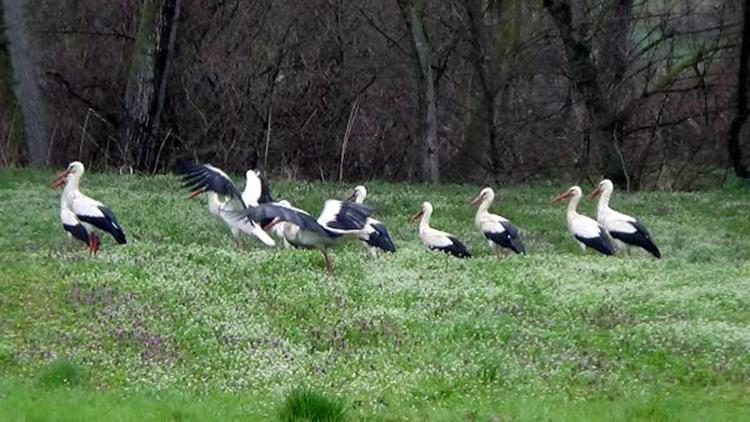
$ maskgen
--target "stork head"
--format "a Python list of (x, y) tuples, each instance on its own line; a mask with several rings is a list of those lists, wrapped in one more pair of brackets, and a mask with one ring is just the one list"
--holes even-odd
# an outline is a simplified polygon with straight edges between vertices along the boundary
[(558, 202), (572, 198), (579, 198), (582, 196), (582, 192), (581, 188), (577, 186), (573, 186), (566, 191), (560, 194), (553, 199), (551, 203), (554, 204)]
[(608, 179), (603, 179), (597, 186), (588, 196), (589, 199), (599, 196), (603, 194), (608, 195), (614, 190), (614, 186), (612, 182)]
[(74, 161), (69, 164), (67, 168), (56, 176), (51, 185), (52, 188), (61, 186), (65, 184), (70, 180), (74, 178), (80, 178), (83, 174), (85, 170), (84, 165), (78, 161)]
[(494, 200), (494, 190), (490, 187), (486, 187), (481, 190), (479, 194), (470, 201), (470, 206), (477, 206), (481, 203), (486, 201), (490, 201)]
[(419, 220), (422, 216), (426, 214), (430, 215), (432, 213), (433, 209), (433, 208), (430, 202), (425, 201), (422, 204), (419, 211), (415, 214), (412, 217), (412, 222), (415, 222)]
[(362, 203), (366, 197), (367, 193), (366, 187), (362, 185), (358, 185), (351, 191), (349, 195), (346, 199), (346, 201), (353, 201), (358, 203)]

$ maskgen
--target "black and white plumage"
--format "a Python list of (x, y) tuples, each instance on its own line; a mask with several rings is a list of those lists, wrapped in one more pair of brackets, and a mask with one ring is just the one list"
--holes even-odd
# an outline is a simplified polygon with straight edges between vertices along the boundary
[(428, 202), (424, 202), (419, 211), (412, 217), (412, 221), (419, 221), (419, 235), (422, 242), (425, 247), (431, 250), (435, 250), (447, 253), (459, 258), (469, 258), (471, 255), (466, 247), (458, 238), (453, 235), (430, 227), (430, 221), (433, 210), (432, 205)]
[(63, 227), (70, 237), (73, 237), (87, 244), (89, 252), (96, 254), (99, 249), (99, 236), (97, 231), (103, 231), (109, 233), (119, 245), (127, 243), (126, 236), (115, 215), (109, 208), (102, 203), (83, 194), (79, 191), (80, 180), (85, 171), (84, 165), (77, 161), (69, 164), (66, 170), (59, 174), (52, 183), (52, 188), (64, 185), (60, 205), (60, 216)]
[(614, 187), (612, 181), (605, 179), (600, 182), (595, 190), (590, 193), (589, 197), (593, 197), (600, 196), (597, 206), (597, 222), (604, 227), (621, 247), (627, 249), (629, 245), (640, 247), (652, 254), (655, 258), (660, 258), (661, 254), (658, 248), (654, 243), (649, 232), (639, 220), (631, 216), (615, 211), (609, 207), (609, 203)]
[(579, 243), (583, 252), (587, 246), (605, 255), (613, 255), (615, 251), (612, 240), (606, 229), (594, 220), (586, 216), (580, 214), (576, 212), (577, 205), (582, 197), (582, 190), (577, 186), (573, 186), (568, 190), (553, 199), (552, 204), (564, 200), (569, 200), (568, 206), (566, 212), (567, 227), (569, 231)]
[[(358, 236), (371, 256), (376, 256), (378, 249), (388, 252), (395, 252), (396, 248), (384, 224), (379, 220), (369, 217), (363, 229)], [(360, 185), (354, 188), (351, 194), (346, 200), (351, 201), (357, 204), (363, 204), (368, 192), (364, 186)]]
[(489, 212), (488, 210), (494, 200), (494, 192), (491, 188), (486, 187), (471, 201), (471, 205), (478, 205), (478, 209), (475, 218), (475, 225), (488, 241), (490, 245), (495, 251), (499, 259), (505, 250), (511, 250), (518, 254), (525, 254), (525, 247), (520, 238), (518, 230), (506, 218)]
[[(237, 248), (241, 248), (240, 234), (244, 233), (257, 239), (265, 245), (270, 247), (275, 246), (275, 242), (262, 228), (257, 222), (249, 218), (237, 218), (230, 212), (241, 210), (247, 207), (242, 195), (226, 173), (210, 164), (184, 163), (180, 167), (185, 187), (189, 187), (194, 190), (190, 193), (191, 198), (205, 192), (207, 196), (209, 210), (211, 214), (222, 220), (230, 229), (236, 244)], [(257, 177), (255, 172), (251, 170), (247, 173)]]
[[(284, 238), (293, 246), (316, 248), (323, 254), (328, 272), (333, 270), (333, 263), (328, 254), (328, 249), (345, 237), (355, 236), (364, 226), (369, 216), (369, 210), (362, 205), (333, 200), (326, 201), (320, 216), (316, 219), (306, 212), (297, 208), (271, 203), (260, 203), (256, 205), (245, 204), (239, 191), (225, 174), (213, 166), (198, 164), (183, 165), (186, 185), (194, 189), (191, 197), (206, 191), (211, 191), (229, 198), (228, 200), (242, 205), (226, 211), (230, 217), (238, 220), (269, 221), (266, 229), (284, 222)], [(266, 195), (270, 199), (270, 189)]]

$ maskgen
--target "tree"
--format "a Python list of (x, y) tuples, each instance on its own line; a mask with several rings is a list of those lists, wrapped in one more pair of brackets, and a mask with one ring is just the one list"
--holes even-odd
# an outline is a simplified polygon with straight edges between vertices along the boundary
[(41, 78), (38, 71), (39, 49), (36, 45), (30, 28), (26, 11), (29, 1), (19, 0), (4, 0), (2, 6), (3, 17), (8, 50), (14, 83), (14, 93), (20, 107), (21, 117), (24, 127), (24, 137), (29, 163), (34, 166), (45, 166), (47, 162), (49, 123), (43, 92), (40, 84)]
[(727, 142), (728, 153), (731, 164), (737, 177), (744, 178), (750, 178), (747, 165), (744, 161), (739, 137), (742, 128), (747, 119), (750, 112), (748, 109), (748, 90), (750, 90), (750, 0), (745, 0), (743, 6), (743, 26), (738, 74), (736, 100), (736, 113), (732, 121), (728, 135)]
[(419, 9), (424, 9), (424, 3), (418, 0), (397, 0), (403, 19), (410, 37), (410, 43), (413, 56), (414, 70), (417, 81), (417, 92), (420, 117), (420, 133), (423, 145), (422, 170), (424, 181), (435, 183), (439, 181), (439, 164), (437, 126), (437, 97), (431, 61), (431, 49), (425, 31)]
[(169, 70), (170, 56), (176, 36), (177, 24), (180, 14), (181, 0), (144, 0), (141, 7), (139, 26), (132, 53), (130, 73), (125, 95), (126, 120), (121, 138), (124, 143), (124, 159), (137, 167), (150, 168), (152, 162), (156, 157), (154, 137), (158, 134), (159, 123), (164, 103)]

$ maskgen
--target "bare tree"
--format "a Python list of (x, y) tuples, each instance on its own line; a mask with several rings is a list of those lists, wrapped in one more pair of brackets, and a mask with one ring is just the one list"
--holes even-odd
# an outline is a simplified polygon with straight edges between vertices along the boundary
[(141, 9), (138, 31), (132, 53), (130, 75), (125, 95), (126, 121), (123, 126), (124, 132), (121, 138), (124, 143), (123, 152), (124, 158), (137, 167), (150, 168), (150, 160), (155, 159), (156, 149), (154, 138), (157, 133), (164, 102), (169, 70), (170, 54), (175, 40), (178, 19), (180, 14), (181, 0), (144, 0)]
[(49, 125), (43, 92), (40, 84), (43, 80), (40, 76), (38, 66), (39, 55), (41, 50), (36, 44), (29, 23), (27, 12), (28, 1), (20, 0), (4, 0), (2, 5), (5, 30), (13, 76), (15, 96), (19, 102), (24, 129), (24, 136), (29, 162), (35, 166), (42, 166), (46, 165), (48, 147)]
[(748, 92), (750, 89), (750, 0), (743, 1), (743, 27), (740, 54), (740, 60), (737, 79), (736, 104), (736, 113), (731, 123), (730, 129), (728, 134), (727, 145), (729, 157), (731, 164), (737, 177), (744, 178), (749, 178), (750, 174), (747, 166), (744, 160), (740, 142), (740, 132), (750, 113), (748, 109)]
[(435, 183), (439, 181), (439, 165), (437, 123), (437, 97), (431, 61), (431, 49), (425, 31), (424, 25), (420, 15), (424, 8), (424, 2), (417, 0), (397, 0), (403, 20), (409, 33), (415, 73), (418, 83), (417, 89), (420, 117), (420, 130), (424, 149), (422, 163), (423, 179), (428, 182)]

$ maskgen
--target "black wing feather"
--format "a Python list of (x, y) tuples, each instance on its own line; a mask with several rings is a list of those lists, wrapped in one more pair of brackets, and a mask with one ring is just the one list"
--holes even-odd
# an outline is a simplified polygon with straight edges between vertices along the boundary
[(640, 221), (637, 220), (629, 223), (637, 230), (633, 233), (627, 233), (610, 231), (611, 236), (627, 244), (637, 246), (643, 248), (657, 258), (661, 257), (660, 249), (654, 244), (648, 231)]
[(595, 238), (586, 238), (576, 235), (575, 238), (586, 246), (606, 255), (613, 255), (615, 251), (611, 238), (607, 235), (605, 231), (600, 229), (601, 232), (599, 236)]
[(378, 248), (387, 252), (395, 252), (396, 248), (385, 226), (381, 223), (375, 223), (371, 225), (375, 231), (369, 235), (365, 241), (368, 245)]
[(250, 207), (244, 210), (230, 211), (231, 214), (235, 215), (239, 218), (248, 217), (252, 220), (256, 221), (260, 221), (276, 219), (296, 225), (302, 229), (330, 237), (337, 237), (338, 235), (327, 230), (317, 222), (315, 218), (306, 213), (285, 207), (273, 204), (260, 204), (255, 207)]
[(431, 249), (441, 251), (452, 255), (459, 258), (470, 258), (471, 255), (465, 245), (456, 238), (452, 236), (448, 236), (452, 243), (450, 245), (443, 247), (431, 247)]
[(88, 244), (89, 240), (89, 236), (87, 231), (82, 224), (70, 225), (62, 224), (65, 231), (69, 232), (72, 236), (81, 241)]
[(518, 230), (511, 224), (505, 221), (499, 221), (505, 230), (503, 233), (495, 232), (484, 232), (485, 237), (501, 247), (513, 250), (516, 254), (525, 254), (525, 247), (519, 236)]
[(125, 235), (114, 214), (110, 209), (104, 206), (99, 206), (98, 209), (102, 212), (103, 216), (99, 217), (81, 215), (77, 215), (79, 220), (90, 224), (101, 230), (106, 232), (113, 236), (118, 244), (123, 244), (127, 243)]
[(338, 230), (359, 230), (365, 227), (370, 214), (369, 208), (361, 204), (339, 201), (335, 201), (341, 206), (334, 219), (325, 223), (326, 226)]
[(232, 181), (209, 165), (190, 162), (180, 164), (179, 170), (183, 175), (183, 187), (189, 188), (193, 190), (204, 188), (239, 201), (245, 207), (244, 201), (242, 200), (241, 193)]

